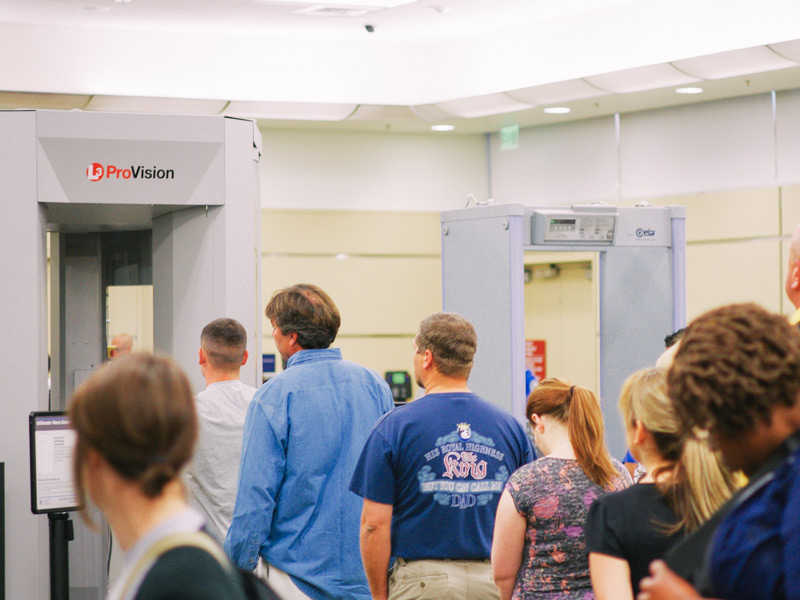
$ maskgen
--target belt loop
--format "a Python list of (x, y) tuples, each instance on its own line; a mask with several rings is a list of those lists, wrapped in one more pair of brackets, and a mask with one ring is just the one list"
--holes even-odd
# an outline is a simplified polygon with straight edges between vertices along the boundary
[(408, 563), (407, 562), (404, 558), (398, 557), (397, 556), (396, 561), (399, 565), (404, 566)]

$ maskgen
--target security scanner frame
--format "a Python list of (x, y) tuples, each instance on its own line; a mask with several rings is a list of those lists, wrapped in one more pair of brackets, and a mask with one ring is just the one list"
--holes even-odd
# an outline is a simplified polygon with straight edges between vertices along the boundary
[[(48, 597), (48, 529), (45, 518), (31, 514), (27, 419), (31, 412), (64, 411), (74, 389), (106, 360), (105, 295), (109, 285), (153, 285), (153, 350), (172, 356), (187, 374), (196, 393), (206, 387), (196, 362), (201, 329), (214, 318), (233, 317), (248, 330), (248, 351), (251, 358), (261, 355), (261, 279), (259, 169), (261, 136), (253, 121), (223, 117), (96, 113), (24, 110), (0, 112), (0, 201), (5, 212), (0, 220), (0, 276), (4, 282), (0, 320), (0, 371), (5, 382), (4, 419), (0, 420), (0, 435), (4, 441), (0, 458), (8, 474), (6, 491), (7, 589), (9, 598)], [(99, 535), (77, 519), (69, 562), (69, 597), (73, 600), (102, 600), (107, 592), (108, 529)], [(243, 381), (258, 386), (261, 380), (261, 361), (251, 359), (241, 370)], [(50, 316), (51, 390), (48, 385), (48, 310)], [(48, 231), (50, 235), (50, 278), (48, 282)]]
[[(480, 206), (442, 212), (443, 310), (460, 313), (474, 324), (478, 338), (478, 349), (469, 382), (471, 390), (507, 410), (525, 422), (524, 252), (592, 252), (599, 253), (599, 321), (600, 391), (608, 445), (613, 455), (621, 458), (625, 451), (625, 436), (616, 401), (625, 378), (637, 369), (653, 364), (663, 350), (663, 336), (685, 326), (685, 207), (627, 207), (604, 205), (536, 206), (508, 204)], [(552, 375), (569, 379), (570, 373), (556, 373)]]

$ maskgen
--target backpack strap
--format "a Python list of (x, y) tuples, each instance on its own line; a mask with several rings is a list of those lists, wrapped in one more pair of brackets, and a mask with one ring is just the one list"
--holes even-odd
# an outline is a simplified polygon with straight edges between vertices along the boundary
[(171, 534), (161, 539), (150, 547), (147, 551), (138, 561), (127, 579), (120, 596), (120, 600), (127, 600), (127, 596), (132, 587), (137, 583), (143, 581), (146, 575), (158, 559), (167, 552), (175, 548), (188, 546), (199, 548), (205, 551), (217, 560), (223, 569), (231, 573), (235, 573), (233, 566), (224, 551), (206, 533), (198, 532), (184, 532)]

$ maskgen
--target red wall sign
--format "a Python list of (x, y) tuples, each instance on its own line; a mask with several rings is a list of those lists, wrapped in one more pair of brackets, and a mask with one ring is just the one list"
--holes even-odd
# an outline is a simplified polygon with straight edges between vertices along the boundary
[(525, 356), (526, 368), (530, 370), (539, 381), (546, 378), (546, 340), (539, 340), (525, 339)]

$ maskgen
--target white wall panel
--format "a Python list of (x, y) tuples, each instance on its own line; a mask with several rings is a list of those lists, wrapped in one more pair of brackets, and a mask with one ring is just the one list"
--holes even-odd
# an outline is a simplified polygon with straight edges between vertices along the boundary
[(771, 95), (764, 94), (753, 96), (621, 115), (621, 190), (623, 198), (632, 198), (694, 193), (709, 190), (724, 190), (775, 185), (775, 146)]
[(262, 208), (273, 208), (436, 211), (463, 207), (468, 193), (484, 199), (488, 180), (485, 150), (485, 136), (478, 135), (374, 133), (356, 132), (264, 129), (263, 133), (263, 156), (261, 162), (261, 188)]
[(777, 156), (777, 180), (780, 185), (800, 183), (800, 90), (778, 92), (776, 106), (776, 134)]
[(524, 129), (519, 133), (519, 149), (500, 151), (498, 135), (491, 136), (491, 151), (493, 195), (496, 202), (517, 202), (527, 204), (571, 204), (598, 200), (615, 201), (617, 197), (618, 164), (616, 147), (614, 118), (610, 117)]

